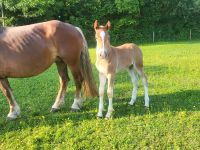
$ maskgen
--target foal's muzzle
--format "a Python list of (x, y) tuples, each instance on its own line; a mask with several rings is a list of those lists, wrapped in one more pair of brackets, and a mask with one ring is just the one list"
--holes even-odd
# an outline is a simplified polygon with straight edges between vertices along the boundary
[(108, 56), (107, 52), (103, 51), (99, 53), (100, 58), (104, 58), (103, 59), (107, 57)]

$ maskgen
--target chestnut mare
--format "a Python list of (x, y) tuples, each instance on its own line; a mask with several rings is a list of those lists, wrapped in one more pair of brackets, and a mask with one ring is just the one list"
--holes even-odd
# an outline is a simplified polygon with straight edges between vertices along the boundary
[(75, 82), (76, 88), (74, 103), (71, 107), (73, 109), (80, 109), (82, 103), (81, 94), (81, 88), (83, 83), (85, 95), (88, 96), (96, 96), (97, 92), (93, 76), (92, 71), (90, 60), (88, 52), (87, 43), (83, 34), (80, 29), (69, 24), (54, 20), (51, 21), (24, 26), (14, 27), (6, 27), (8, 28), (1, 27), (0, 36), (0, 88), (4, 94), (7, 98), (10, 107), (10, 111), (7, 117), (10, 119), (16, 119), (20, 114), (20, 108), (15, 99), (8, 81), (8, 78), (21, 78), (35, 76), (43, 72), (51, 66), (55, 61), (60, 79), (60, 88), (56, 100), (52, 107), (51, 111), (55, 111), (59, 110), (61, 104), (64, 100), (66, 90), (69, 79), (68, 74), (68, 66), (72, 73)]
[(132, 105), (135, 103), (137, 94), (138, 85), (138, 81), (135, 73), (135, 69), (140, 76), (141, 77), (145, 92), (145, 107), (149, 107), (148, 85), (146, 76), (145, 75), (143, 69), (143, 58), (142, 53), (139, 47), (132, 43), (123, 44), (123, 45), (116, 47), (111, 46), (110, 43), (110, 37), (108, 31), (111, 27), (111, 22), (110, 24), (109, 20), (105, 26), (100, 26), (98, 25), (98, 21), (97, 20), (94, 22), (95, 36), (97, 44), (96, 51), (96, 68), (98, 69), (99, 73), (99, 81), (100, 79), (99, 92), (100, 99), (99, 106), (99, 110), (97, 116), (102, 118), (103, 114), (102, 115), (103, 107), (103, 102), (104, 88), (106, 81), (106, 77), (108, 80), (108, 86), (107, 93), (109, 100), (108, 113), (107, 111), (106, 118), (110, 118), (113, 110), (114, 110), (112, 105), (113, 91), (113, 87), (115, 74), (119, 71), (123, 69), (128, 69), (134, 88), (133, 87), (131, 102), (130, 100), (129, 104)]

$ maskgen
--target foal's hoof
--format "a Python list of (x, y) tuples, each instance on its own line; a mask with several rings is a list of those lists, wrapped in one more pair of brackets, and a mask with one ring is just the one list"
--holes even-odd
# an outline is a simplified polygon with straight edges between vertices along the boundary
[(105, 119), (107, 120), (112, 118), (112, 115), (110, 114), (106, 114)]
[(128, 105), (133, 106), (135, 105), (135, 102), (129, 102)]
[(105, 116), (106, 121), (107, 120), (112, 119), (112, 117), (110, 116)]
[(74, 112), (79, 112), (81, 110), (76, 108), (71, 108), (71, 111)]
[(130, 103), (129, 101), (128, 105), (130, 106), (134, 106), (136, 104), (134, 103)]
[(97, 119), (103, 119), (103, 116), (97, 116)]
[(51, 108), (51, 111), (49, 112), (57, 112), (61, 110), (57, 108), (56, 108)]

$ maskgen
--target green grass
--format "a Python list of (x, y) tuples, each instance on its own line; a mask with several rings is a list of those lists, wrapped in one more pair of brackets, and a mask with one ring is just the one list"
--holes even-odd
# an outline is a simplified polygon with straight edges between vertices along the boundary
[[(128, 106), (132, 90), (132, 86), (127, 72), (123, 71), (117, 75), (114, 91), (114, 107), (115, 111), (112, 119), (108, 120), (102, 119), (96, 119), (98, 104), (97, 98), (87, 100), (84, 104), (83, 111), (76, 113), (70, 111), (70, 107), (73, 101), (74, 89), (73, 79), (70, 83), (65, 100), (65, 103), (60, 112), (54, 113), (49, 112), (57, 93), (58, 87), (58, 77), (55, 65), (39, 76), (26, 79), (10, 79), (11, 84), (16, 98), (21, 107), (22, 117), (14, 121), (6, 121), (6, 117), (8, 112), (8, 105), (4, 96), (0, 93), (0, 149), (4, 150), (9, 149), (83, 149), (89, 150), (100, 149), (104, 150), (119, 149), (124, 149), (128, 150), (133, 149), (200, 149), (200, 44), (196, 42), (176, 43), (160, 43), (153, 45), (150, 44), (141, 46), (144, 56), (145, 71), (148, 77), (149, 82), (150, 110), (144, 109), (144, 93), (142, 85), (140, 80), (139, 87), (138, 98), (135, 106)], [(93, 64), (95, 60), (95, 49), (90, 49)], [(96, 80), (97, 78), (97, 72), (94, 66)], [(107, 102), (104, 107), (107, 108)], [(105, 103), (107, 99), (105, 95)]]

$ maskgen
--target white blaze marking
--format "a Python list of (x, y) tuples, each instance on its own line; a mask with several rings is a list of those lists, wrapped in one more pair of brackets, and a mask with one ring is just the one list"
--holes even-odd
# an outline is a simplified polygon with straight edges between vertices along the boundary
[(103, 44), (103, 48), (102, 48), (104, 51), (104, 45), (105, 33), (106, 32), (102, 31), (100, 32), (100, 36), (102, 40)]

